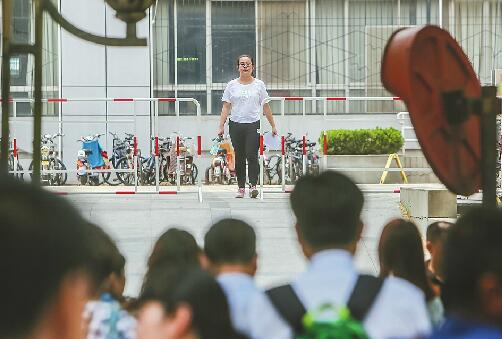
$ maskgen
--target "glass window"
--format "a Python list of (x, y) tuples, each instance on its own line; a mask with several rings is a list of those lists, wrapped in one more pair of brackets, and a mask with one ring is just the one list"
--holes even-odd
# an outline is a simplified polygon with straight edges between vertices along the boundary
[(345, 74), (345, 66), (347, 55), (352, 53), (344, 47), (345, 43), (344, 24), (345, 24), (344, 15), (344, 1), (320, 0), (316, 0), (316, 7), (315, 30), (316, 35), (315, 39), (316, 55), (316, 79), (318, 84), (345, 84), (346, 75)]
[(438, 1), (426, 0), (400, 0), (401, 10), (400, 24), (406, 26), (420, 25), (431, 24), (438, 24), (439, 20)]
[[(11, 111), (10, 115), (13, 116), (14, 114), (14, 107), (13, 107), (15, 104), (16, 116), (19, 117), (32, 116), (32, 104), (29, 102), (17, 102), (11, 106)], [(26, 98), (28, 98), (28, 93), (26, 92), (11, 92), (11, 97), (15, 99)]]
[(207, 114), (218, 115), (221, 113), (222, 105), (223, 104), (221, 100), (223, 93), (223, 91), (221, 90), (213, 90), (211, 96), (212, 94), (212, 104), (211, 111)]
[(153, 45), (153, 51), (154, 83), (156, 88), (163, 85), (174, 84), (174, 24), (174, 8), (173, 1), (158, 1), (157, 4), (155, 20), (153, 27), (153, 38), (155, 41)]
[(250, 1), (214, 1), (212, 4), (212, 19), (211, 23), (212, 39), (212, 58), (213, 62), (212, 69), (213, 83), (225, 83), (234, 78), (238, 75), (236, 62), (236, 58), (240, 55), (244, 54), (251, 55), (256, 60), (255, 7), (254, 2)]
[[(158, 103), (159, 116), (174, 116), (176, 115), (175, 110), (175, 104), (176, 103), (172, 102), (163, 101)], [(174, 92), (172, 91), (154, 91), (154, 96), (157, 98), (173, 98), (174, 96)]]
[[(380, 71), (381, 54), (376, 53), (372, 53), (373, 49), (382, 49), (391, 33), (393, 28), (386, 28), (389, 26), (393, 26), (397, 25), (396, 0), (371, 1), (361, 0), (351, 0), (349, 4), (349, 51), (351, 52), (349, 56), (349, 68), (350, 82), (359, 84), (368, 82), (368, 77), (371, 83), (373, 79), (380, 79), (376, 76)], [(373, 60), (366, 58), (375, 56)]]
[(178, 84), (206, 84), (206, 55), (205, 32), (205, 1), (200, 0), (198, 1), (177, 1), (177, 52), (178, 80)]
[(310, 69), (308, 41), (308, 31), (305, 1), (258, 1), (258, 61), (257, 69), (258, 77), (262, 79), (267, 84), (278, 84), (285, 88), (292, 85), (304, 85), (308, 83)]
[[(205, 91), (178, 91), (178, 98), (193, 98), (197, 100), (200, 104), (201, 108), (201, 115), (207, 114), (207, 95)], [(179, 108), (180, 116), (186, 115), (187, 116), (192, 116), (196, 115), (196, 105), (191, 102), (179, 102)]]
[[(199, 103), (201, 107), (201, 114), (206, 114), (207, 97), (205, 91), (178, 91), (177, 98), (192, 98), (196, 99)], [(195, 116), (197, 113), (196, 105), (192, 102), (179, 102), (179, 116)], [(175, 106), (175, 102), (159, 102), (159, 116), (176, 116)], [(160, 98), (174, 98), (175, 96), (174, 91), (154, 91), (155, 97)]]

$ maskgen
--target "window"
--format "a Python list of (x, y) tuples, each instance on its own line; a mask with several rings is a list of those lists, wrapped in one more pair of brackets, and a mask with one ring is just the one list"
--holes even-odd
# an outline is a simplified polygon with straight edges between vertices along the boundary
[(205, 1), (201, 0), (199, 1), (177, 1), (177, 29), (177, 50), (178, 84), (206, 84), (206, 55), (205, 32)]
[(309, 55), (309, 49), (307, 44), (308, 38), (308, 27), (306, 24), (306, 10), (305, 1), (260, 1), (258, 4), (258, 61), (257, 69), (258, 75), (267, 85), (276, 84), (284, 88), (288, 88), (306, 84), (309, 80), (310, 65), (308, 57)]
[(345, 36), (344, 32), (345, 28), (344, 11), (344, 1), (318, 0), (316, 4), (315, 32), (316, 32), (315, 42), (316, 54), (316, 76), (318, 84), (326, 84), (330, 85), (341, 84), (346, 84), (345, 66), (347, 55), (353, 54), (345, 48)]
[[(178, 98), (192, 98), (196, 99), (199, 103), (201, 107), (201, 114), (206, 114), (206, 104), (207, 106), (206, 92), (198, 91), (178, 91)], [(159, 112), (158, 111), (159, 116), (176, 116), (175, 106), (175, 102), (159, 102), (158, 106)], [(179, 102), (179, 116), (195, 116), (197, 112), (196, 105), (192, 102)], [(172, 98), (175, 96), (173, 91), (155, 91), (154, 96), (158, 98)]]
[(225, 83), (238, 75), (237, 70), (236, 59), (239, 55), (246, 54), (251, 56), (256, 59), (255, 9), (254, 2), (242, 1), (216, 1), (212, 3), (212, 25), (211, 29), (212, 35), (212, 56), (213, 62), (212, 69), (213, 83)]

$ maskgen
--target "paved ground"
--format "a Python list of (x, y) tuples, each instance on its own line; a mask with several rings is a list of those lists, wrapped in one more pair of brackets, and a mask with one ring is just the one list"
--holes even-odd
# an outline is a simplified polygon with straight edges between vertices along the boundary
[[(75, 204), (87, 218), (101, 225), (114, 236), (127, 259), (127, 277), (126, 294), (134, 296), (138, 293), (145, 270), (146, 259), (157, 237), (169, 227), (178, 227), (192, 232), (201, 245), (205, 230), (214, 222), (226, 216), (241, 218), (251, 223), (256, 229), (258, 237), (259, 262), (258, 283), (262, 286), (270, 286), (287, 280), (303, 270), (305, 263), (296, 240), (293, 228), (294, 219), (290, 210), (287, 193), (269, 193), (264, 195), (264, 200), (234, 199), (234, 187), (204, 187), (203, 203), (199, 203), (195, 189), (187, 188), (192, 192), (173, 195), (142, 194), (133, 195), (95, 194), (91, 192), (114, 192), (117, 188), (104, 187), (98, 188), (77, 187), (51, 188), (56, 191), (73, 193), (87, 190), (88, 194), (68, 194), (67, 198)], [(372, 193), (376, 192), (392, 192), (396, 187), (389, 185), (362, 186), (367, 193), (364, 211), (364, 219), (366, 226), (356, 257), (357, 266), (368, 272), (378, 273), (378, 265), (376, 249), (379, 236), (384, 223), (392, 218), (400, 216), (399, 203), (399, 194), (391, 193)]]

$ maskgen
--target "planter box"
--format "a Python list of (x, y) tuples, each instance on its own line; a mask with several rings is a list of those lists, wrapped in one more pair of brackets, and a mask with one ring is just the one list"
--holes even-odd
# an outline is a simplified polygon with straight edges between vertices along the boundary
[[(326, 160), (321, 159), (321, 170), (336, 170), (347, 175), (359, 184), (378, 184), (380, 179), (389, 155), (328, 155)], [(407, 152), (406, 155), (400, 155), (400, 159), (408, 178), (409, 183), (439, 183), (439, 181), (430, 168), (424, 156), (419, 150), (415, 152)], [(389, 171), (385, 183), (402, 183), (400, 172), (393, 172)], [(405, 168), (424, 168), (423, 172), (414, 171), (408, 173)], [(391, 168), (397, 168), (395, 161), (392, 161)]]

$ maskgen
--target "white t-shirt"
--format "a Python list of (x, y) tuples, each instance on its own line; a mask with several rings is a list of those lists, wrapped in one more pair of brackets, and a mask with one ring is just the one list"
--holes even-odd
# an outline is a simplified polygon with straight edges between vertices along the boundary
[(264, 82), (255, 78), (250, 84), (241, 84), (238, 78), (229, 82), (226, 87), (222, 97), (222, 102), (227, 102), (231, 104), (230, 120), (239, 123), (252, 123), (257, 121), (260, 119), (261, 107), (263, 100), (269, 97)]

